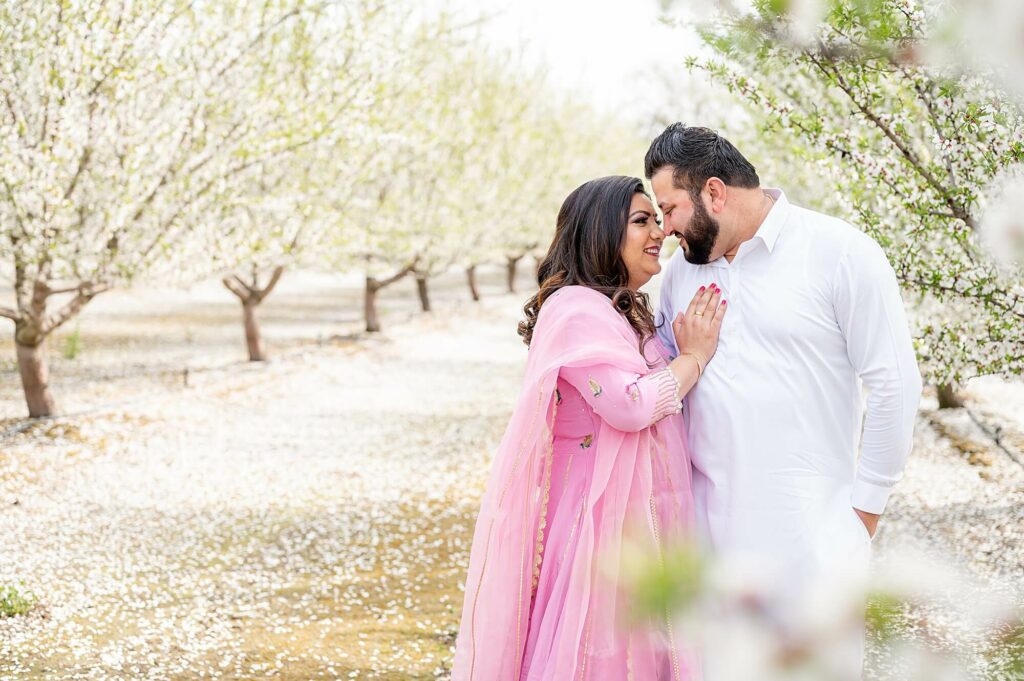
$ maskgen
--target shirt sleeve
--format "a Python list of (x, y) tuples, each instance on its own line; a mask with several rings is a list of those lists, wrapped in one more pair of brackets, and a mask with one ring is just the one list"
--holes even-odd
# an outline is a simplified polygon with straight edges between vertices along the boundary
[(599, 365), (588, 367), (563, 367), (560, 371), (560, 376), (574, 387), (594, 410), (600, 418), (616, 429), (627, 432), (636, 432), (650, 426), (668, 415), (679, 413), (681, 409), (679, 382), (668, 367), (645, 375), (630, 373), (609, 365)]
[(849, 359), (869, 392), (864, 421), (861, 451), (855, 477), (851, 502), (854, 507), (866, 512), (879, 514), (883, 512), (893, 487), (900, 479), (912, 447), (915, 419), (922, 389), (922, 383), (896, 276), (879, 245), (866, 235), (858, 233), (851, 241), (837, 268), (833, 284), (833, 302), (838, 322), (845, 338)]

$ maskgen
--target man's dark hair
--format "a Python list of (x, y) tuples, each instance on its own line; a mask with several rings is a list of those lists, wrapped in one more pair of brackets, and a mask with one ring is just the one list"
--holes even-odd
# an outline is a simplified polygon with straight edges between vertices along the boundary
[(728, 140), (709, 128), (690, 126), (678, 122), (670, 125), (652, 142), (645, 156), (645, 174), (648, 179), (664, 167), (671, 167), (673, 171), (673, 183), (675, 187), (689, 191), (693, 195), (699, 194), (709, 177), (717, 177), (727, 186), (746, 188), (758, 188), (760, 184), (755, 168)]

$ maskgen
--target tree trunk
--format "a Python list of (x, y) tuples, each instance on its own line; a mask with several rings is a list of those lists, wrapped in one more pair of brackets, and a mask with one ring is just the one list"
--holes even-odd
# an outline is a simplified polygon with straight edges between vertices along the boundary
[[(379, 332), (381, 329), (376, 305), (377, 295), (380, 290), (398, 281), (414, 270), (418, 257), (394, 274), (384, 279), (378, 279), (368, 274), (366, 278), (366, 285), (364, 299), (364, 312), (367, 332)], [(425, 293), (425, 279), (422, 289)], [(426, 308), (429, 309), (429, 301)]]
[(510, 257), (507, 258), (507, 287), (509, 293), (515, 293), (515, 282), (518, 264), (523, 256)]
[(480, 296), (476, 281), (476, 265), (471, 265), (466, 270), (467, 278), (469, 287), (473, 301), (480, 301)]
[[(16, 267), (15, 286), (18, 303), (18, 311), (7, 307), (0, 309), (0, 316), (14, 320), (16, 353), (23, 390), (31, 417), (57, 416), (58, 408), (50, 391), (45, 342), (49, 334), (77, 315), (92, 298), (108, 289), (109, 285), (83, 281), (75, 286), (54, 288), (46, 279), (38, 279), (30, 283), (24, 277), (24, 272)], [(48, 312), (48, 300), (51, 296), (74, 292), (73, 297), (52, 313)]]
[(48, 370), (45, 351), (45, 340), (41, 340), (37, 345), (25, 345), (16, 341), (16, 354), (24, 393), (30, 417), (45, 417), (57, 415), (57, 408), (48, 384)]
[(427, 282), (427, 277), (424, 275), (417, 275), (416, 278), (417, 291), (421, 306), (423, 312), (431, 312), (431, 307), (429, 297)]
[(243, 308), (244, 324), (247, 347), (250, 361), (266, 361), (266, 355), (262, 340), (261, 333), (256, 315), (256, 311), (260, 301), (251, 298), (243, 302)]
[(380, 332), (381, 329), (376, 304), (376, 300), (377, 294), (380, 288), (378, 281), (373, 277), (368, 275), (366, 278), (366, 285), (364, 299), (364, 313), (366, 324), (366, 331), (371, 333)]
[(955, 386), (948, 384), (937, 386), (937, 393), (939, 409), (962, 408), (964, 405), (963, 399), (957, 394)]
[(280, 280), (284, 270), (284, 266), (276, 266), (265, 286), (261, 287), (259, 279), (259, 267), (254, 264), (251, 273), (251, 279), (247, 281), (237, 274), (232, 274), (222, 279), (222, 283), (239, 299), (243, 307), (243, 323), (249, 357), (250, 361), (266, 361), (267, 357), (256, 314), (257, 308), (272, 291)]

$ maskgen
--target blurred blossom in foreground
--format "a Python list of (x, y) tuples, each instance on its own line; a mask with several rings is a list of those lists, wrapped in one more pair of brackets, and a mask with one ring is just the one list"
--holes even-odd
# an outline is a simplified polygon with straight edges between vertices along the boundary
[(755, 9), (766, 8), (787, 18), (787, 30), (777, 36), (804, 47), (815, 47), (820, 25), (834, 10), (868, 13), (894, 3), (910, 20), (926, 29), (923, 41), (912, 44), (890, 45), (887, 40), (896, 36), (884, 21), (874, 26), (880, 45), (858, 42), (852, 44), (874, 54), (878, 48), (896, 47), (894, 56), (940, 67), (992, 73), (1001, 85), (1020, 98), (1024, 98), (1024, 4), (1018, 0), (852, 0), (721, 0), (710, 3), (691, 0), (662, 0), (666, 12), (685, 7), (692, 17), (702, 21), (713, 17), (715, 10), (731, 17), (749, 17)]
[(1019, 165), (1010, 169), (1001, 176), (990, 190), (984, 211), (981, 224), (982, 236), (988, 248), (999, 262), (1006, 266), (1024, 267), (1024, 165)]
[[(777, 587), (754, 571), (709, 558), (690, 546), (677, 546), (658, 559), (628, 550), (622, 560), (624, 592), (634, 605), (638, 623), (664, 611), (671, 611), (677, 643), (700, 650), (726, 664), (715, 668), (715, 681), (861, 681), (843, 661), (850, 651), (849, 641), (859, 639), (866, 626), (870, 659), (864, 678), (886, 681), (972, 681), (976, 679), (1020, 679), (1024, 673), (1024, 612), (1001, 595), (934, 559), (909, 552), (892, 554), (872, 567), (870, 573), (839, 568), (828, 580), (806, 586), (798, 598), (778, 599)], [(968, 669), (962, 662), (980, 641), (989, 669)]]
[(952, 59), (960, 58), (970, 67), (989, 69), (995, 73), (999, 81), (1019, 99), (1024, 98), (1024, 4), (1018, 0), (956, 0), (938, 24), (933, 57), (941, 60), (944, 48), (952, 47)]

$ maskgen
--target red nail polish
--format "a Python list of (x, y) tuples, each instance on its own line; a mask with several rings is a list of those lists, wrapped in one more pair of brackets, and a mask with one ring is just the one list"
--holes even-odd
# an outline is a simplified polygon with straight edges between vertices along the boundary
[(701, 286), (699, 290), (699, 292), (701, 292), (705, 291), (705, 288), (707, 287)]
[(723, 306), (727, 304), (727, 301), (723, 299), (721, 302), (721, 303)]

